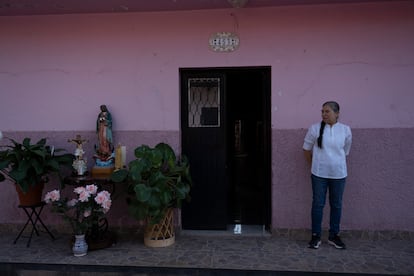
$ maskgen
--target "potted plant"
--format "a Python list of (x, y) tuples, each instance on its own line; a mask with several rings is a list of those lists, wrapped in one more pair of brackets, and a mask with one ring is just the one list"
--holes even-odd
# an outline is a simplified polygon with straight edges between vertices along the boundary
[(172, 148), (168, 144), (160, 143), (153, 148), (146, 145), (139, 146), (134, 151), (136, 159), (129, 163), (128, 169), (122, 169), (114, 172), (110, 178), (115, 182), (127, 182), (128, 200), (130, 214), (139, 220), (145, 220), (147, 224), (144, 236), (144, 243), (148, 246), (158, 247), (159, 246), (167, 246), (174, 243), (175, 239), (175, 235), (173, 221), (173, 208), (180, 208), (183, 200), (190, 199), (189, 193), (192, 183), (189, 164), (185, 156), (177, 158)]
[(98, 190), (98, 186), (94, 184), (76, 187), (73, 191), (77, 196), (71, 199), (61, 197), (61, 192), (58, 190), (54, 190), (47, 193), (44, 198), (45, 202), (52, 205), (52, 211), (53, 211), (59, 214), (70, 224), (76, 239), (72, 249), (75, 256), (85, 256), (88, 250), (87, 239), (91, 238), (93, 225), (101, 220), (109, 210), (112, 204), (111, 195), (107, 190)]
[[(6, 149), (0, 151), (0, 182), (4, 181), (7, 179), (14, 183), (20, 199), (20, 205), (27, 206), (34, 205), (40, 203), (44, 184), (49, 181), (49, 176), (54, 173), (58, 175), (59, 179), (62, 183), (61, 169), (65, 167), (71, 167), (73, 160), (73, 155), (68, 153), (60, 155), (54, 153), (64, 151), (63, 149), (56, 149), (46, 144), (46, 138), (43, 138), (33, 145), (30, 138), (23, 138), (22, 144), (10, 138), (11, 145), (1, 147)], [(35, 197), (31, 198), (33, 192), (35, 193)]]

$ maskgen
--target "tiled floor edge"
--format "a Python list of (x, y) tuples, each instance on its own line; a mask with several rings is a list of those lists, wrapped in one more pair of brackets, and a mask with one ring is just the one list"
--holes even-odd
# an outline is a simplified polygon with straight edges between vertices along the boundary
[[(375, 240), (401, 240), (414, 241), (414, 232), (409, 231), (391, 230), (344, 230), (339, 234), (343, 237), (349, 239)], [(310, 238), (310, 229), (272, 229), (272, 237), (285, 237), (290, 239), (301, 240), (306, 240)], [(324, 230), (322, 235), (328, 237), (328, 231)]]
[[(342, 237), (349, 239), (374, 240), (372, 241), (381, 240), (401, 240), (414, 241), (414, 232), (409, 231), (391, 230), (344, 230), (340, 233)], [(282, 237), (294, 240), (308, 240), (310, 236), (310, 229), (278, 229), (272, 229), (271, 234), (272, 237)], [(136, 228), (130, 227), (114, 227), (109, 230), (114, 232), (119, 236), (143, 235), (143, 227)], [(22, 228), (24, 224), (0, 224), (0, 233), (18, 233)], [(70, 234), (70, 228), (63, 226), (54, 226), (49, 227), (51, 231), (55, 233)], [(327, 237), (329, 232), (325, 229), (322, 235)], [(176, 229), (176, 234), (180, 235), (180, 229)], [(192, 235), (197, 235), (197, 231), (192, 231)], [(199, 232), (203, 234), (203, 231)]]

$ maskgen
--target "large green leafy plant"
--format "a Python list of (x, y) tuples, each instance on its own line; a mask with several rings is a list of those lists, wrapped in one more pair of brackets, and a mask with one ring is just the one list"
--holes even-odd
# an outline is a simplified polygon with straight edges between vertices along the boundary
[(0, 151), (0, 182), (4, 181), (8, 179), (18, 185), (25, 194), (28, 191), (29, 187), (48, 182), (50, 174), (54, 173), (58, 175), (62, 184), (62, 177), (61, 170), (65, 167), (71, 167), (73, 160), (73, 155), (68, 153), (60, 155), (55, 154), (58, 152), (64, 151), (64, 149), (54, 149), (50, 146), (46, 144), (47, 142), (46, 138), (43, 138), (33, 145), (30, 138), (24, 138), (24, 140), (20, 143), (10, 138), (11, 145), (3, 146), (1, 147), (6, 149)]
[(189, 164), (187, 159), (183, 155), (179, 160), (176, 156), (172, 148), (167, 144), (163, 143), (159, 143), (154, 148), (144, 145), (137, 147), (134, 152), (136, 159), (129, 163), (128, 169), (119, 170), (114, 172), (111, 177), (114, 182), (126, 182), (129, 195), (128, 200), (130, 214), (140, 220), (146, 220), (150, 224), (156, 224), (162, 219), (169, 208), (180, 208), (183, 200), (190, 199), (189, 193), (192, 183)]

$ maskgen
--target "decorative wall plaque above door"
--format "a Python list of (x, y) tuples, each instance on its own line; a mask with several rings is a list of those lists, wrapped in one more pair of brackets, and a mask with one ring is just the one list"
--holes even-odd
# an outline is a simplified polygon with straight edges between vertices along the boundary
[(237, 35), (233, 33), (227, 32), (219, 32), (212, 35), (209, 40), (209, 45), (210, 49), (216, 52), (231, 52), (236, 50), (239, 46), (239, 39)]

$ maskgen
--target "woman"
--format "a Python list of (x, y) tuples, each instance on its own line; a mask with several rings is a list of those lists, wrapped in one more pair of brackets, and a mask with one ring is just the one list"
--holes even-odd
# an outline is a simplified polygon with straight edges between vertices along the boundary
[(351, 130), (349, 126), (338, 122), (340, 108), (338, 102), (330, 101), (323, 104), (322, 109), (322, 121), (310, 127), (305, 137), (303, 147), (306, 160), (311, 164), (311, 175), (313, 196), (311, 216), (312, 220), (312, 237), (309, 243), (309, 248), (318, 249), (321, 243), (321, 227), (327, 190), (329, 190), (330, 218), (330, 223), (328, 243), (339, 249), (345, 249), (346, 247), (339, 236), (341, 215), (342, 211), (342, 198), (347, 175), (346, 157), (349, 153), (351, 147), (352, 137)]

